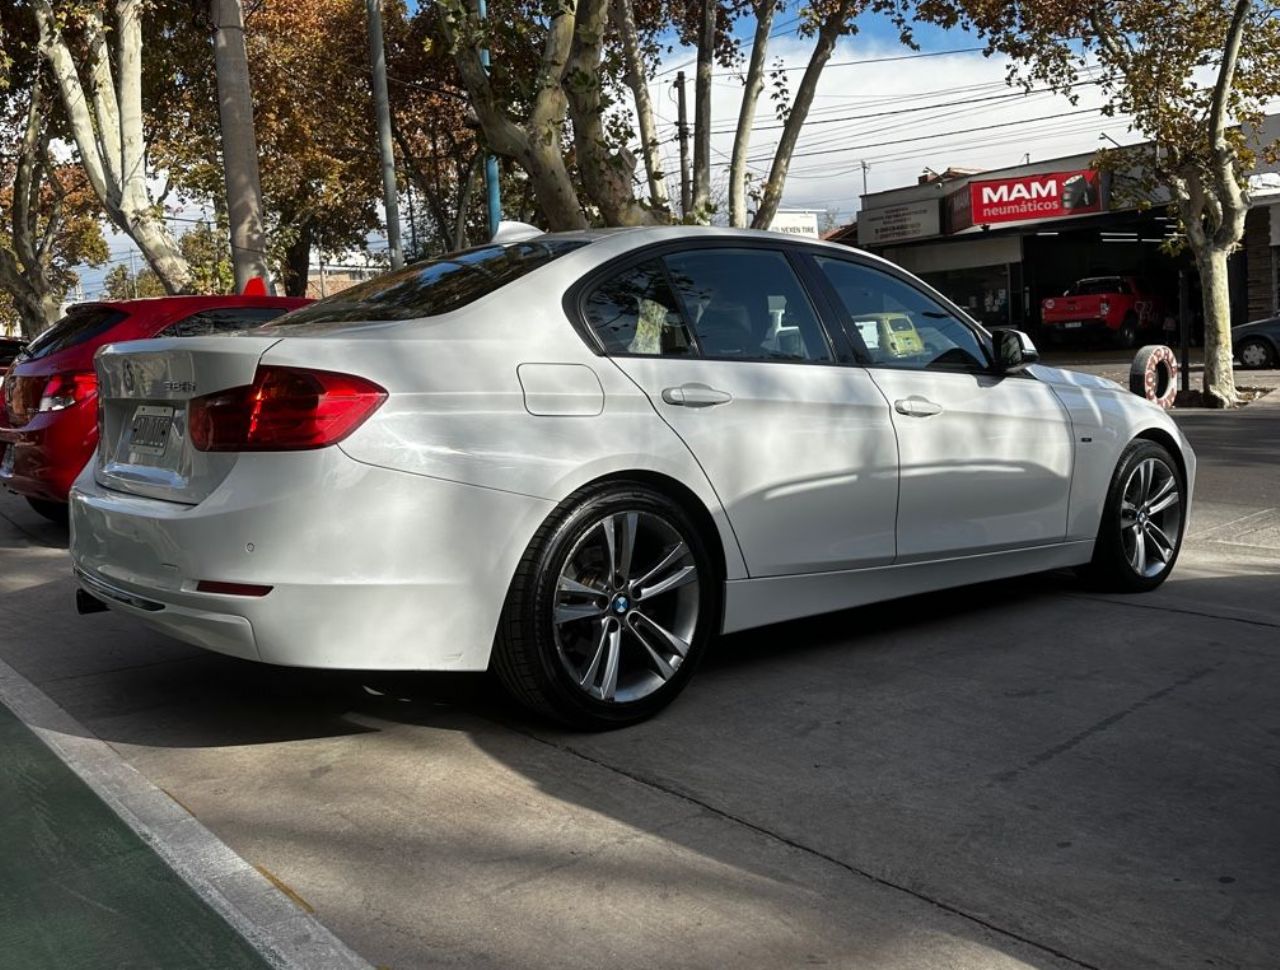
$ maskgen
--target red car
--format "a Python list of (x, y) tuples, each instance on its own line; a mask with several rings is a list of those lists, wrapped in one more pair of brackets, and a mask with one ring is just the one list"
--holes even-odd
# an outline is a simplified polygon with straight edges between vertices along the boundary
[(27, 498), (34, 509), (55, 521), (65, 519), (69, 489), (97, 446), (95, 352), (105, 344), (163, 336), (198, 336), (253, 328), (311, 301), (305, 299), (252, 296), (178, 296), (74, 305), (66, 316), (32, 341), (10, 367), (3, 381), (3, 408), (0, 412), (0, 485)]
[(1063, 296), (1047, 298), (1042, 301), (1042, 323), (1054, 342), (1069, 336), (1106, 336), (1113, 344), (1126, 349), (1136, 346), (1141, 336), (1160, 324), (1160, 301), (1141, 280), (1131, 277), (1109, 276), (1083, 279), (1075, 283)]

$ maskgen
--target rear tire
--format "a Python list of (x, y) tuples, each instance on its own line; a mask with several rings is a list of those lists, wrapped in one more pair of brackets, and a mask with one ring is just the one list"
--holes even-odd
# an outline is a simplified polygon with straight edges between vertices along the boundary
[(1082, 577), (1098, 590), (1119, 593), (1144, 592), (1158, 588), (1171, 573), (1180, 551), (1185, 525), (1186, 484), (1177, 462), (1165, 447), (1151, 440), (1137, 439), (1126, 447), (1118, 463), (1109, 488), (1091, 563), (1080, 570)]
[(33, 510), (48, 520), (61, 525), (67, 525), (69, 517), (69, 504), (28, 497), (27, 502)]
[(1122, 349), (1131, 349), (1137, 345), (1138, 337), (1138, 318), (1130, 312), (1124, 319), (1114, 338), (1116, 346)]
[(569, 498), (538, 530), (517, 569), (503, 611), (494, 650), (493, 669), (514, 698), (533, 711), (579, 729), (602, 730), (640, 722), (666, 706), (685, 688), (719, 623), (720, 579), (706, 541), (688, 511), (667, 496), (641, 484), (620, 482), (586, 487)]

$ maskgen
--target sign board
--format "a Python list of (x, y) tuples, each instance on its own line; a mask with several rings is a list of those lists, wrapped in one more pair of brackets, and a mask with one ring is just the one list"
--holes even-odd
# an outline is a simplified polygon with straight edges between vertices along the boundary
[(818, 213), (814, 211), (798, 211), (794, 212), (777, 212), (774, 217), (769, 227), (769, 231), (810, 238), (819, 238), (818, 223)]
[[(1015, 178), (969, 182), (968, 188), (969, 206), (968, 225), (986, 225), (1019, 221), (1053, 219), (1103, 211), (1102, 182), (1099, 172), (1092, 170), (1077, 170), (1064, 172), (1047, 173)], [(953, 217), (952, 231), (962, 228)]]
[(936, 198), (859, 211), (857, 221), (857, 235), (859, 246), (879, 245), (939, 235), (941, 231), (940, 204)]

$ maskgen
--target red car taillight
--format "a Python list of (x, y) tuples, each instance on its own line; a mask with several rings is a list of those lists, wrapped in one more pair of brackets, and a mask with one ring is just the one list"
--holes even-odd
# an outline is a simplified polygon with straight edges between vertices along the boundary
[(277, 451), (317, 449), (339, 442), (363, 423), (388, 397), (385, 389), (360, 377), (324, 371), (286, 367), (260, 366), (251, 385), (229, 389), (193, 399), (188, 406), (191, 443), (200, 451)]
[(47, 380), (36, 410), (41, 413), (62, 410), (93, 397), (97, 390), (97, 382), (95, 373), (91, 371), (55, 374)]

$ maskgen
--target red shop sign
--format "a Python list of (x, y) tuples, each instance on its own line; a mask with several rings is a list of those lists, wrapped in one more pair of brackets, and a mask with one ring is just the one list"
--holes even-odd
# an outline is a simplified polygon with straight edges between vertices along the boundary
[(1102, 211), (1102, 197), (1100, 173), (1093, 170), (1078, 170), (1007, 179), (970, 182), (971, 224), (979, 225), (1028, 220), (1051, 219)]

